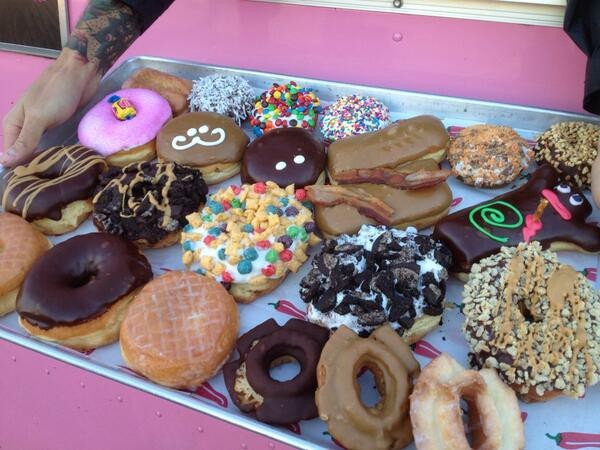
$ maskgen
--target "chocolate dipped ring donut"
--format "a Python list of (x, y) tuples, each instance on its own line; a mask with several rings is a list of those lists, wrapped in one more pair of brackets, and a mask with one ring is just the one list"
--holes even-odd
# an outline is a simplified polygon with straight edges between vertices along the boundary
[[(320, 418), (326, 422), (331, 435), (348, 450), (377, 449), (382, 450), (403, 448), (413, 440), (409, 415), (409, 396), (412, 390), (412, 377), (419, 373), (420, 368), (409, 347), (390, 326), (386, 325), (377, 329), (369, 338), (361, 338), (343, 325), (331, 337), (323, 349), (317, 370), (318, 388), (316, 392), (316, 399)], [(382, 399), (378, 404), (372, 407), (367, 407), (361, 402), (360, 391), (356, 379), (360, 371), (366, 367), (374, 374), (377, 387)]]
[[(226, 364), (223, 370), (225, 382), (231, 397), (240, 410), (255, 414), (257, 419), (263, 422), (273, 424), (287, 424), (316, 417), (317, 411), (314, 394), (317, 385), (316, 376), (316, 369), (322, 349), (329, 336), (329, 330), (298, 319), (291, 319), (283, 326), (279, 326), (274, 319), (269, 319), (241, 336), (236, 344), (241, 359)], [(270, 368), (290, 360), (297, 360), (301, 367), (300, 373), (290, 380), (281, 382), (273, 379), (269, 373)]]

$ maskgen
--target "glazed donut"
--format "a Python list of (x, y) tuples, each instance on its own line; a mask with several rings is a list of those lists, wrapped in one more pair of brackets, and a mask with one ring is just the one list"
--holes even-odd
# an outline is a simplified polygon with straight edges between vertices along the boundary
[(307, 304), (307, 320), (333, 330), (345, 325), (361, 336), (367, 336), (379, 326), (388, 323), (409, 343), (415, 343), (439, 324), (444, 307), (444, 300), (448, 275), (447, 269), (452, 263), (451, 253), (445, 246), (425, 235), (419, 235), (414, 227), (403, 231), (394, 229), (364, 225), (356, 236), (342, 235), (336, 240), (325, 240), (321, 253), (313, 258), (311, 271), (300, 281), (300, 296)]
[[(410, 397), (410, 415), (417, 450), (456, 450), (489, 449), (520, 450), (525, 448), (524, 428), (517, 399), (513, 391), (502, 382), (494, 369), (484, 369), (480, 371), (466, 370), (447, 354), (443, 353), (424, 368), (416, 381), (413, 392)], [(468, 411), (470, 442), (465, 434), (465, 426), (462, 419), (461, 400), (467, 401)]]
[(165, 99), (152, 90), (132, 88), (119, 90), (107, 96), (85, 114), (78, 125), (78, 138), (81, 143), (94, 149), (104, 156), (110, 165), (124, 167), (131, 163), (150, 161), (156, 157), (155, 139), (160, 129), (172, 116), (171, 107)]
[(152, 278), (152, 270), (147, 260), (135, 246), (119, 237), (104, 233), (92, 233), (74, 237), (57, 245), (40, 257), (27, 275), (18, 295), (16, 305), (20, 325), (30, 334), (44, 340), (58, 343), (76, 349), (89, 349), (112, 343), (118, 339), (120, 326), (126, 309), (139, 289)]
[[(316, 392), (316, 401), (320, 418), (327, 423), (329, 433), (348, 450), (359, 450), (368, 449), (379, 450), (402, 449), (413, 440), (409, 415), (409, 396), (412, 390), (412, 378), (418, 374), (420, 368), (409, 347), (389, 325), (376, 329), (369, 338), (360, 338), (345, 326), (340, 327), (331, 337), (324, 347), (317, 369), (318, 388)], [(367, 407), (362, 403), (356, 379), (362, 368), (368, 368), (373, 373), (381, 399), (379, 403), (372, 407)]]
[(0, 317), (14, 310), (18, 292), (27, 274), (37, 259), (51, 246), (47, 238), (25, 220), (13, 214), (1, 212), (0, 217)]
[(163, 248), (179, 242), (180, 232), (184, 225), (186, 215), (198, 210), (205, 202), (208, 189), (199, 171), (172, 163), (140, 163), (130, 165), (124, 168), (112, 168), (101, 176), (97, 194), (93, 200), (94, 208), (93, 221), (98, 230), (121, 236), (131, 241), (140, 248)]
[(2, 198), (2, 206), (4, 210), (21, 216), (42, 232), (49, 235), (60, 235), (74, 230), (88, 217), (92, 210), (92, 198), (99, 174), (105, 170), (106, 164), (102, 157), (90, 149), (79, 145), (50, 148), (40, 153), (29, 163), (23, 166), (19, 166), (5, 173), (0, 182), (0, 189), (3, 193)]
[(457, 178), (466, 184), (478, 187), (492, 188), (506, 185), (515, 180), (529, 165), (532, 155), (527, 143), (519, 134), (510, 127), (487, 125), (474, 125), (463, 129), (451, 143), (448, 149), (448, 160)]
[[(279, 326), (274, 319), (269, 319), (241, 336), (238, 341), (237, 346), (240, 358), (225, 365), (223, 371), (226, 386), (236, 406), (244, 412), (253, 412), (258, 420), (271, 424), (289, 424), (318, 417), (314, 396), (317, 385), (316, 373), (317, 365), (323, 347), (329, 338), (329, 330), (298, 319), (291, 319), (283, 326)], [(290, 380), (282, 382), (272, 379), (268, 369), (291, 360), (298, 362), (301, 368), (300, 373)]]
[(600, 295), (583, 276), (570, 266), (559, 263), (555, 254), (549, 251), (543, 251), (538, 241), (509, 248), (504, 246), (500, 252), (482, 260), (473, 266), (469, 280), (465, 286), (463, 300), (465, 320), (463, 331), (471, 348), (472, 364), (477, 367), (488, 367), (497, 369), (503, 381), (513, 388), (522, 400), (529, 402), (548, 400), (562, 394), (573, 397), (583, 396), (586, 387), (598, 383), (600, 364)]
[(235, 345), (239, 327), (239, 314), (235, 301), (220, 284), (210, 278), (193, 273), (171, 271), (154, 280), (144, 287), (127, 310), (121, 329), (121, 354), (127, 366), (159, 384), (176, 388), (194, 389), (216, 374), (227, 360)]
[(294, 190), (293, 185), (283, 189), (271, 182), (238, 186), (232, 185), (211, 195), (205, 207), (198, 213), (191, 214), (187, 217), (189, 224), (184, 228), (182, 236), (183, 262), (188, 269), (212, 276), (225, 285), (238, 302), (248, 303), (271, 291), (281, 284), (289, 271), (296, 272), (308, 257), (306, 253), (310, 245), (320, 242), (314, 233), (315, 227), (311, 212), (303, 202), (307, 198), (303, 189)]

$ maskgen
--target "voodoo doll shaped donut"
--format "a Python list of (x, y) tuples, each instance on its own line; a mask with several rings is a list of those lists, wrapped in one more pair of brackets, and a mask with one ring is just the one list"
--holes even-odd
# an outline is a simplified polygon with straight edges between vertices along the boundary
[(550, 165), (543, 165), (535, 172), (527, 183), (517, 189), (490, 200), (452, 214), (438, 222), (434, 230), (433, 237), (447, 245), (454, 255), (454, 265), (453, 270), (463, 277), (470, 269), (473, 264), (486, 257), (499, 251), (502, 246), (515, 246), (521, 242), (539, 241), (544, 249), (556, 251), (568, 250), (586, 252), (600, 252), (600, 228), (585, 222), (592, 212), (592, 206), (582, 193), (572, 186), (559, 182), (559, 175)]

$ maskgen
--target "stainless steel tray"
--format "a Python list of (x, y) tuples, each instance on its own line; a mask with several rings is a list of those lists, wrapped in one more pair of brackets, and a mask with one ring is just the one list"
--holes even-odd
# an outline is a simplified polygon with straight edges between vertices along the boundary
[[(421, 114), (432, 114), (443, 120), (446, 125), (464, 126), (474, 123), (493, 123), (515, 127), (525, 138), (531, 138), (556, 122), (568, 120), (600, 121), (595, 117), (570, 113), (457, 98), (437, 96), (418, 93), (339, 83), (330, 81), (204, 65), (196, 63), (145, 57), (138, 57), (126, 61), (105, 77), (96, 96), (90, 103), (65, 124), (47, 132), (44, 136), (40, 147), (44, 148), (53, 145), (74, 143), (78, 140), (76, 134), (78, 121), (88, 109), (107, 94), (120, 88), (123, 81), (140, 68), (149, 67), (192, 79), (213, 73), (238, 74), (246, 78), (257, 92), (266, 89), (274, 82), (294, 79), (303, 85), (315, 88), (325, 104), (335, 100), (336, 96), (348, 94), (370, 95), (378, 98), (388, 105), (395, 119)], [(192, 394), (162, 387), (139, 377), (119, 367), (65, 348), (41, 342), (25, 335), (18, 327), (15, 313), (0, 320), (0, 338), (119, 382), (139, 389), (217, 418), (303, 449), (320, 449), (329, 448), (328, 441), (313, 441), (278, 428), (268, 426), (241, 414), (237, 414), (201, 400)], [(458, 184), (452, 187), (467, 192), (464, 196), (468, 197), (461, 207), (474, 202), (479, 194)], [(449, 291), (458, 302), (461, 286), (457, 282)], [(458, 326), (454, 319), (449, 319), (446, 328)], [(288, 283), (297, 283), (299, 277), (293, 277)], [(598, 266), (598, 259), (594, 258), (594, 269)], [(497, 194), (493, 192), (485, 195)]]

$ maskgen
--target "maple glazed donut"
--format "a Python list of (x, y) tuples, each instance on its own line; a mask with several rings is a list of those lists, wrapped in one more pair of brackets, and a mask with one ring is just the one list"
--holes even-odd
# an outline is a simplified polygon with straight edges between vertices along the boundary
[(92, 198), (98, 182), (98, 177), (106, 168), (106, 161), (91, 149), (78, 145), (53, 147), (40, 153), (29, 163), (15, 168), (5, 173), (0, 181), (0, 191), (2, 191), (2, 206), (4, 210), (21, 216), (42, 232), (49, 235), (60, 235), (75, 230), (92, 212)]
[[(369, 338), (361, 338), (345, 326), (340, 327), (326, 343), (320, 358), (317, 370), (318, 388), (315, 395), (320, 418), (326, 422), (330, 434), (348, 450), (376, 449), (381, 450), (402, 449), (413, 440), (409, 412), (409, 396), (412, 390), (412, 380), (420, 371), (419, 363), (415, 359), (410, 348), (390, 326), (386, 325), (377, 329)], [(360, 391), (356, 378), (363, 368), (370, 369), (374, 376), (377, 388), (381, 396), (380, 402), (372, 407), (366, 407), (361, 400)]]
[(16, 308), (19, 315), (19, 323), (29, 333), (41, 339), (62, 344), (75, 349), (90, 349), (111, 343), (118, 339), (120, 326), (126, 309), (138, 290), (152, 278), (152, 271), (149, 263), (134, 245), (119, 237), (104, 233), (91, 233), (74, 237), (57, 245), (40, 257), (26, 277), (17, 298)]
[(497, 368), (503, 381), (513, 388), (521, 399), (528, 402), (545, 401), (563, 394), (575, 398), (583, 396), (586, 387), (598, 383), (600, 363), (600, 295), (583, 276), (570, 266), (560, 263), (553, 252), (543, 251), (538, 241), (516, 247), (503, 247), (500, 252), (482, 260), (473, 266), (469, 281), (465, 286), (463, 300), (465, 320), (463, 331), (471, 348), (473, 366)]

